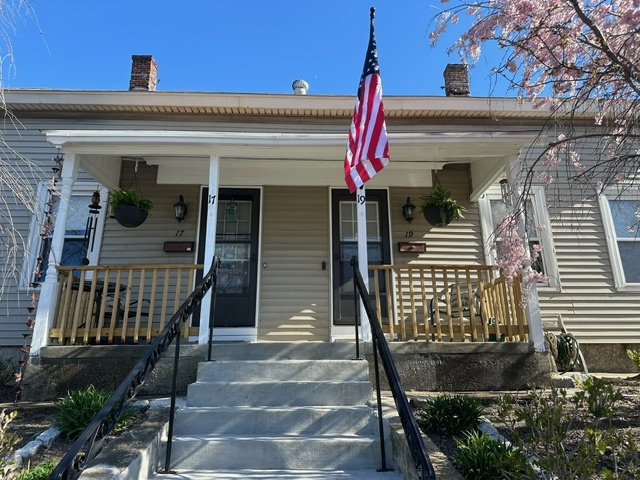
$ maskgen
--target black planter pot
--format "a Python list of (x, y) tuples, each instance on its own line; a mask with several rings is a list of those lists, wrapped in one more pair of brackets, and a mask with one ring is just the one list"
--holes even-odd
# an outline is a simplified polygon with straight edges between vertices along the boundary
[(423, 210), (423, 214), (426, 221), (433, 226), (440, 227), (449, 225), (453, 219), (453, 212), (449, 209), (445, 211), (445, 221), (443, 224), (440, 212), (440, 207), (428, 207)]
[(114, 215), (119, 224), (128, 228), (135, 228), (142, 224), (146, 219), (148, 215), (147, 211), (138, 207), (127, 205), (121, 205), (114, 210)]

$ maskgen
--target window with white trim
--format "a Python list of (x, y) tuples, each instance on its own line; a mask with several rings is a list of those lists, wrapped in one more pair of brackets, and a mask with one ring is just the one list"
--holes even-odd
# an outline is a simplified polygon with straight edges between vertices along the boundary
[[(82, 265), (83, 259), (87, 258), (90, 265), (97, 265), (105, 217), (106, 201), (108, 191), (103, 187), (98, 186), (97, 190), (100, 191), (102, 208), (95, 224), (95, 230), (86, 242), (85, 237), (92, 193), (96, 190), (96, 184), (79, 182), (74, 185), (69, 202), (64, 245), (59, 265), (66, 266)], [(42, 283), (45, 279), (51, 242), (51, 236), (41, 237), (42, 227), (34, 217), (31, 224), (31, 231), (28, 243), (21, 282), (21, 286), (25, 287), (35, 281)], [(49, 199), (48, 190), (50, 183), (39, 185), (39, 197), (44, 205)], [(55, 229), (55, 219), (60, 206), (60, 195), (53, 195), (52, 221)], [(34, 279), (38, 255), (42, 254), (43, 260), (39, 277)]]
[(634, 195), (627, 193), (618, 193), (613, 189), (609, 189), (599, 196), (599, 204), (602, 216), (616, 288), (619, 290), (640, 291), (640, 240), (637, 228), (640, 218), (640, 200), (638, 193)]
[[(558, 289), (560, 285), (556, 256), (545, 197), (545, 192), (543, 186), (532, 186), (526, 210), (527, 215), (526, 222), (526, 228), (528, 241), (531, 251), (536, 245), (540, 245), (540, 254), (531, 267), (549, 278), (547, 282), (538, 284), (539, 288), (549, 288)], [(496, 265), (496, 255), (500, 250), (500, 238), (494, 235), (499, 224), (512, 209), (503, 202), (501, 193), (496, 184), (496, 188), (492, 188), (478, 200), (485, 251), (485, 258), (488, 264)], [(492, 243), (496, 243), (496, 249), (491, 248)]]

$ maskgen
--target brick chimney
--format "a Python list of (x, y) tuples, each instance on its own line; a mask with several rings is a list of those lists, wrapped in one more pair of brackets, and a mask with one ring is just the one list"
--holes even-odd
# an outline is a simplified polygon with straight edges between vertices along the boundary
[(446, 96), (469, 96), (470, 94), (467, 64), (448, 64), (444, 70), (445, 90)]
[(132, 55), (132, 66), (129, 90), (156, 91), (157, 75), (157, 65), (152, 55)]

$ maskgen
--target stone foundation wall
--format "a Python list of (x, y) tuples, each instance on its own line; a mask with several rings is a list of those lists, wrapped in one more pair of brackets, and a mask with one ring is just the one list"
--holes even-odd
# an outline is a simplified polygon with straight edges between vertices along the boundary
[[(390, 346), (403, 387), (407, 390), (426, 391), (461, 391), (525, 389), (532, 385), (545, 386), (549, 384), (550, 372), (547, 354), (535, 353), (531, 344), (488, 343), (446, 344), (440, 343), (411, 342), (407, 343), (392, 343)], [(31, 358), (26, 368), (23, 395), (24, 400), (36, 401), (53, 400), (65, 395), (70, 390), (82, 389), (91, 384), (100, 389), (115, 389), (146, 350), (146, 346), (60, 346), (43, 348), (40, 356)], [(170, 347), (145, 382), (139, 395), (166, 396), (170, 394), (175, 350)], [(197, 364), (206, 359), (207, 347), (200, 345), (182, 345), (178, 374), (178, 395), (186, 394), (187, 385), (196, 381)], [(374, 380), (373, 358), (370, 344), (362, 346), (361, 352), (369, 360), (371, 379)], [(386, 380), (381, 367), (382, 386), (386, 389)]]

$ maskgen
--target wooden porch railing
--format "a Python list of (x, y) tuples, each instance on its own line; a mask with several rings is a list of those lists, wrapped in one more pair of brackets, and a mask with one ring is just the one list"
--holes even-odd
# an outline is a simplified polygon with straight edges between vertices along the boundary
[[(138, 343), (141, 339), (149, 342), (163, 330), (166, 322), (193, 290), (195, 282), (195, 271), (204, 269), (202, 265), (150, 265), (58, 267), (60, 287), (58, 293), (53, 327), (49, 334), (50, 339), (62, 345), (85, 344)], [(183, 329), (184, 338), (198, 334), (197, 326)]]
[(495, 272), (493, 266), (461, 265), (404, 265), (400, 266), (382, 265), (369, 267), (373, 272), (373, 283), (370, 287), (375, 298), (378, 320), (391, 341), (404, 341), (411, 340), (463, 342), (512, 341), (528, 341), (528, 330), (524, 310), (521, 305), (520, 280), (508, 285), (503, 276)]

